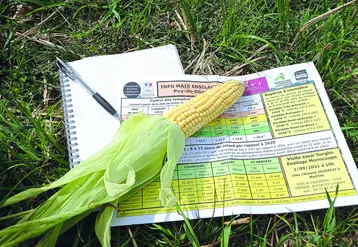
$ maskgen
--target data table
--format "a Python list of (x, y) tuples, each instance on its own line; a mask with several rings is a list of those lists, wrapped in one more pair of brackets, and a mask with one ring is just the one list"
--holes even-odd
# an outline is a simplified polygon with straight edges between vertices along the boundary
[(261, 140), (271, 139), (272, 137), (270, 129), (263, 105), (261, 100), (260, 95), (252, 95), (250, 96), (244, 96), (224, 113), (218, 118), (211, 122), (195, 133), (192, 137), (188, 138), (186, 143), (187, 145), (206, 144), (212, 144), (224, 142), (241, 142)]
[[(355, 195), (356, 193), (333, 135), (331, 129), (315, 88), (312, 83), (269, 92), (261, 77), (251, 84), (257, 89), (259, 85), (263, 91), (244, 95), (223, 114), (186, 139), (186, 146), (173, 175), (172, 188), (179, 203), (184, 211), (190, 211), (240, 206), (273, 205), (326, 199), (325, 188), (333, 192), (338, 181), (340, 185), (340, 196)], [(120, 204), (119, 217), (145, 215), (163, 214), (176, 211), (176, 207), (162, 207), (159, 198), (160, 181), (156, 180), (124, 202)], [(137, 98), (133, 99), (121, 99), (121, 115), (125, 118), (140, 111), (147, 115), (160, 115), (192, 97), (179, 96), (181, 97), (162, 97), (154, 99)], [(290, 122), (286, 117), (290, 115)], [(280, 95), (279, 99), (274, 95)], [(304, 99), (299, 95), (305, 95)]]
[[(242, 96), (239, 101), (229, 108), (226, 112), (216, 119), (206, 125), (189, 138), (186, 139), (186, 145), (209, 144), (213, 144), (227, 142), (240, 142), (264, 140), (271, 139), (272, 137), (269, 125), (260, 95), (256, 95)], [(122, 116), (125, 118), (134, 114), (140, 111), (147, 115), (161, 115), (166, 111), (178, 105), (181, 101), (175, 100), (167, 100), (163, 97), (161, 103), (152, 102), (148, 99), (123, 99), (122, 104)], [(126, 103), (131, 101), (131, 105)], [(136, 104), (132, 102), (138, 102)]]
[[(189, 164), (178, 164), (174, 172), (172, 186), (173, 190), (181, 205), (190, 205), (200, 203), (210, 203), (226, 201), (238, 199), (267, 199), (288, 198), (289, 194), (279, 160), (275, 158), (269, 159), (247, 160), (228, 160), (216, 162)], [(160, 185), (159, 180), (154, 182), (122, 204), (120, 208), (124, 210), (131, 209), (161, 208), (158, 192)]]

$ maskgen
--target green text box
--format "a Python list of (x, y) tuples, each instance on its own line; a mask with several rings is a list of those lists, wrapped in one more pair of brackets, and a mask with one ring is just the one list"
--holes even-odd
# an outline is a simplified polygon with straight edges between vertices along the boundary
[(268, 158), (264, 159), (250, 160), (244, 160), (244, 164), (247, 165), (263, 165), (273, 163), (277, 163), (279, 162), (278, 158)]
[(227, 127), (225, 126), (212, 126), (211, 129), (211, 131), (223, 131), (227, 130)]
[(226, 167), (213, 167), (213, 172), (214, 176), (228, 175), (230, 174), (230, 170), (228, 166)]
[(193, 169), (190, 169), (186, 170), (182, 170), (178, 171), (179, 179), (191, 179), (195, 178), (195, 170)]
[(247, 174), (255, 174), (264, 173), (264, 170), (262, 166), (260, 165), (252, 165), (248, 166), (245, 166)]
[(244, 130), (244, 125), (235, 125), (231, 126), (227, 126), (227, 129), (230, 131)]
[(246, 174), (246, 170), (244, 166), (242, 165), (232, 165), (231, 167), (230, 165), (230, 170), (231, 174)]
[(213, 162), (211, 163), (212, 167), (216, 167), (229, 166), (237, 164), (238, 165), (242, 165), (244, 164), (242, 160), (222, 160), (224, 161), (219, 161)]
[(229, 137), (230, 136), (245, 136), (245, 131), (244, 129), (240, 129), (238, 130), (228, 130)]
[(283, 171), (281, 169), (281, 167), (279, 163), (271, 163), (273, 164), (269, 164), (263, 165), (263, 166), (265, 173), (275, 173)]
[(212, 136), (211, 133), (210, 129), (209, 131), (200, 131), (200, 130), (196, 132), (190, 137), (210, 137)]
[(211, 133), (213, 138), (214, 137), (223, 136), (227, 136), (228, 135), (228, 131), (226, 130), (222, 130), (224, 131), (212, 131)]
[(254, 134), (265, 133), (270, 132), (270, 128), (268, 127), (261, 127), (263, 128), (247, 129), (245, 127), (245, 133), (248, 135)]
[(201, 178), (212, 177), (213, 175), (212, 169), (211, 168), (207, 168), (205, 169), (199, 169), (195, 170), (196, 178)]
[(245, 129), (249, 129), (262, 128), (267, 127), (269, 126), (267, 121), (263, 121), (265, 122), (259, 122), (250, 124), (246, 124), (244, 125)]
[(178, 165), (178, 169), (179, 171), (184, 170), (193, 169), (210, 168), (211, 168), (211, 167), (210, 163), (197, 163), (195, 164), (182, 164)]

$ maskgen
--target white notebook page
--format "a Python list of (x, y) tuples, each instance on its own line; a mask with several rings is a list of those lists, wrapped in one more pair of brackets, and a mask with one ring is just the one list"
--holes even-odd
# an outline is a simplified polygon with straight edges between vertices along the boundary
[[(100, 94), (119, 112), (120, 107), (118, 104), (121, 93), (116, 91), (118, 87), (116, 83), (119, 77), (125, 75), (132, 75), (183, 74), (184, 72), (176, 47), (172, 45), (115, 55), (91, 57), (76, 61), (70, 63), (82, 76), (88, 84)], [(112, 139), (121, 124), (117, 120), (102, 108), (80, 85), (75, 83), (70, 80), (69, 85), (72, 102), (73, 117), (75, 129), (71, 130), (76, 132), (73, 136), (77, 137), (77, 146), (72, 148), (78, 149), (78, 158), (74, 160), (80, 162), (106, 146)]]

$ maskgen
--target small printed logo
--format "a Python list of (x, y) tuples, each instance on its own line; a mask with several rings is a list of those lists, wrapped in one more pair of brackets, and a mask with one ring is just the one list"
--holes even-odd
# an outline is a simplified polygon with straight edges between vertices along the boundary
[(154, 89), (154, 84), (151, 82), (144, 82), (143, 85), (143, 97), (153, 97), (155, 96)]
[(123, 94), (128, 98), (136, 98), (140, 95), (141, 91), (141, 88), (139, 84), (135, 82), (129, 82), (125, 84), (123, 88)]
[(280, 73), (275, 79), (275, 81), (282, 80), (286, 79), (285, 78), (283, 73)]
[(302, 70), (294, 72), (295, 76), (295, 78), (298, 82), (300, 80), (304, 80), (308, 79), (308, 75), (306, 70)]

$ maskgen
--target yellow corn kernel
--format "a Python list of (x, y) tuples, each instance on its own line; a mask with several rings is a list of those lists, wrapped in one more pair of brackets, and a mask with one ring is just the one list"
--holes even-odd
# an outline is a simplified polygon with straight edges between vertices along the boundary
[(245, 89), (245, 83), (235, 80), (231, 80), (218, 85), (174, 108), (162, 115), (164, 117), (180, 126), (184, 133), (185, 137), (189, 137), (205, 125), (219, 116), (234, 104), (242, 95)]

